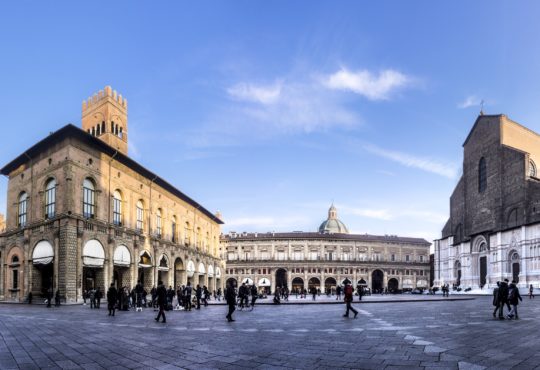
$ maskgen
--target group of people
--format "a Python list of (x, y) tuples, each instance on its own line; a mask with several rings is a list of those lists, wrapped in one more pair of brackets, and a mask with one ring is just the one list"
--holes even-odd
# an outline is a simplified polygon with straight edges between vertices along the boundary
[[(497, 286), (493, 291), (493, 304), (495, 308), (493, 312), (493, 317), (496, 318), (498, 313), (499, 320), (510, 319), (519, 319), (518, 314), (517, 307), (522, 298), (515, 281), (509, 284), (508, 278), (501, 282), (497, 281)], [(504, 316), (504, 306), (507, 306), (509, 312)], [(532, 284), (529, 289), (529, 296), (532, 296)]]
[(83, 291), (83, 297), (84, 305), (86, 305), (87, 298), (90, 302), (90, 308), (93, 309), (99, 309), (100, 307), (101, 300), (103, 297), (103, 293), (99, 287), (95, 288), (93, 288), (87, 291)]

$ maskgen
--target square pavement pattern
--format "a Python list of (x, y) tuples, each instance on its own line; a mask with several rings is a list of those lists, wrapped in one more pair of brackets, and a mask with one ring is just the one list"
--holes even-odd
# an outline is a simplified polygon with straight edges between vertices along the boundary
[(520, 320), (497, 320), (492, 317), (493, 306), (489, 297), (480, 297), (473, 300), (437, 302), (353, 303), (360, 312), (357, 319), (342, 317), (345, 305), (304, 305), (260, 306), (249, 312), (235, 312), (235, 323), (226, 323), (226, 306), (212, 306), (189, 312), (168, 311), (166, 324), (154, 322), (155, 313), (151, 308), (140, 312), (117, 312), (116, 317), (108, 317), (105, 305), (99, 310), (91, 310), (86, 306), (56, 307), (0, 304), (0, 369), (34, 369), (41, 368), (76, 369), (260, 369), (287, 368), (310, 369), (352, 369), (431, 368), (466, 369), (502, 368), (531, 369), (540, 366), (540, 297), (533, 301), (526, 297), (519, 307)]

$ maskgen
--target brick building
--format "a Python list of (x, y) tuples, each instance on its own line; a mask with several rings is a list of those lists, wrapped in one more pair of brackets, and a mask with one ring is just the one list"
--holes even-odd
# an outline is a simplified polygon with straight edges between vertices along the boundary
[(112, 282), (119, 286), (134, 286), (139, 278), (148, 291), (162, 279), (166, 285), (177, 286), (188, 282), (207, 285), (211, 290), (223, 286), (222, 275), (225, 263), (219, 258), (220, 214), (215, 215), (160, 177), (143, 167), (128, 156), (127, 101), (108, 86), (82, 104), (82, 129), (68, 125), (53, 133), (24, 152), (1, 169), (1, 173), (9, 177), (7, 201), (6, 229), (0, 236), (0, 299), (22, 301), (30, 291), (38, 297), (51, 287), (71, 302), (80, 301), (83, 291), (93, 287), (104, 289)]
[(492, 288), (497, 281), (505, 278), (518, 281), (520, 288), (533, 284), (536, 288), (540, 283), (540, 180), (538, 176), (536, 163), (540, 162), (540, 135), (502, 115), (479, 115), (463, 146), (463, 173), (450, 198), (450, 217), (442, 231), (442, 238), (434, 242), (435, 264), (435, 286), (447, 283), (467, 288)]

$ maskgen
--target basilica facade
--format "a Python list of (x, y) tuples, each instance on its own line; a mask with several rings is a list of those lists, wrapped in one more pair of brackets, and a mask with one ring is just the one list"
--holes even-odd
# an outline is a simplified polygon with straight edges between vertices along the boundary
[(540, 177), (537, 171), (537, 165), (540, 161), (540, 135), (503, 115), (479, 115), (463, 145), (463, 173), (450, 198), (450, 217), (442, 231), (442, 237), (434, 242), (435, 285), (449, 284), (472, 289), (487, 289), (496, 286), (496, 282), (505, 279), (518, 281), (518, 287), (528, 287), (531, 283), (537, 289), (540, 285)]
[(252, 282), (269, 293), (274, 292), (276, 287), (286, 287), (291, 291), (315, 288), (322, 292), (331, 291), (348, 279), (354, 285), (364, 286), (374, 291), (388, 290), (392, 291), (428, 288), (429, 276), (429, 253), (430, 243), (423, 239), (401, 237), (393, 235), (382, 236), (363, 234), (350, 234), (346, 226), (337, 216), (337, 209), (332, 205), (328, 212), (328, 217), (320, 226), (317, 232), (265, 233), (230, 233), (221, 237), (221, 255), (227, 262), (226, 271), (227, 281), (237, 285), (243, 282)]
[(8, 177), (7, 213), (5, 229), (0, 235), (0, 300), (23, 301), (31, 291), (35, 298), (44, 295), (50, 287), (70, 302), (80, 301), (84, 290), (100, 287), (103, 291), (112, 283), (118, 286), (133, 287), (140, 279), (148, 292), (160, 279), (169, 287), (188, 283), (206, 285), (211, 290), (224, 286), (224, 262), (219, 258), (220, 216), (211, 212), (159, 176), (146, 169), (128, 156), (127, 100), (107, 86), (82, 104), (82, 129), (69, 124), (51, 134), (24, 152), (1, 169), (1, 173)]

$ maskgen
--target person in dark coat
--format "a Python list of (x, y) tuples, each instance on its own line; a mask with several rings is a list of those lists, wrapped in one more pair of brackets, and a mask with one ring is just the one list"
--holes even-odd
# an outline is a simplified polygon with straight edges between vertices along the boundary
[(497, 281), (497, 287), (494, 288), (493, 293), (493, 306), (495, 306), (495, 308), (493, 312), (493, 317), (496, 318), (496, 314), (498, 309), (499, 309), (499, 293), (500, 281)]
[(197, 305), (196, 309), (200, 309), (200, 305), (202, 296), (202, 289), (199, 284), (197, 284), (195, 293), (196, 297)]
[(96, 304), (96, 308), (99, 309), (100, 307), (100, 302), (103, 297), (103, 294), (99, 287), (96, 289), (95, 296)]
[(346, 304), (346, 313), (342, 316), (347, 317), (349, 317), (349, 311), (352, 311), (354, 314), (354, 318), (356, 318), (359, 312), (352, 307), (353, 296), (354, 290), (350, 282), (347, 282), (345, 287), (344, 290), (344, 300)]
[(51, 307), (51, 303), (53, 296), (53, 288), (51, 287), (49, 287), (47, 291), (47, 307)]
[(166, 303), (167, 305), (167, 291), (165, 287), (161, 281), (158, 282), (157, 293), (157, 302), (159, 307), (159, 311), (158, 316), (154, 319), (159, 322), (160, 317), (162, 317), (162, 323), (166, 323), (165, 308)]
[(516, 285), (516, 281), (512, 281), (512, 282), (509, 287), (508, 301), (512, 308), (508, 315), (507, 316), (508, 319), (511, 319), (515, 317), (515, 319), (519, 319), (518, 315), (517, 308), (519, 301), (522, 301), (522, 298), (520, 294), (519, 289)]
[(114, 285), (114, 283), (111, 283), (110, 287), (107, 292), (107, 300), (108, 306), (109, 316), (115, 316), (116, 302), (117, 302), (118, 292)]
[(57, 288), (57, 290), (55, 294), (55, 306), (58, 307), (60, 306), (60, 292)]
[(510, 310), (510, 306), (508, 302), (508, 294), (509, 290), (508, 285), (508, 279), (504, 279), (504, 281), (500, 282), (499, 286), (498, 295), (499, 315), (499, 319), (504, 320), (504, 314), (503, 316), (504, 306), (507, 305), (508, 306), (508, 310)]
[(226, 288), (225, 293), (225, 297), (228, 307), (228, 313), (226, 317), (229, 323), (235, 321), (232, 317), (233, 312), (235, 311), (236, 301), (236, 292), (232, 282), (229, 282)]

